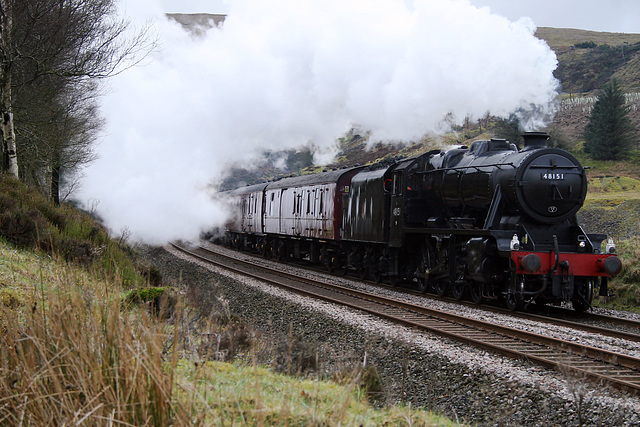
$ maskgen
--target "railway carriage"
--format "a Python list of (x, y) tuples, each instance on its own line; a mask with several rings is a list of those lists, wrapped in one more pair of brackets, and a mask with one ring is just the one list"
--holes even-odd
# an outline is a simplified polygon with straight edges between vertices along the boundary
[(430, 290), (439, 294), (449, 293), (458, 299), (468, 296), (474, 301), (501, 300), (512, 310), (528, 304), (572, 302), (576, 312), (589, 308), (596, 287), (606, 295), (608, 278), (617, 274), (622, 267), (610, 241), (602, 248), (606, 235), (586, 232), (578, 223), (577, 213), (585, 201), (587, 187), (586, 174), (580, 162), (567, 151), (546, 146), (548, 134), (533, 132), (524, 135), (525, 145), (522, 149), (503, 139), (474, 141), (470, 146), (444, 151), (435, 150), (408, 159), (286, 179), (232, 191), (242, 218), (230, 224), (228, 232), (236, 246), (251, 247), (281, 259), (297, 258), (325, 264), (331, 270), (355, 271), (359, 276), (412, 284), (422, 291)]
[(230, 221), (226, 224), (226, 228), (230, 231), (228, 235), (231, 244), (238, 249), (255, 246), (256, 242), (263, 236), (264, 204), (264, 191), (267, 185), (263, 183), (239, 188), (227, 193), (227, 199), (231, 205), (230, 208), (235, 214), (230, 217)]
[(242, 203), (248, 204), (256, 197), (260, 197), (262, 206), (252, 212), (261, 212), (260, 227), (255, 216), (249, 217), (246, 210), (242, 210), (240, 224), (256, 224), (252, 229), (237, 226), (238, 221), (230, 223), (228, 229), (233, 241), (243, 241), (249, 243), (245, 246), (259, 249), (263, 254), (285, 260), (291, 257), (300, 258), (309, 257), (314, 262), (322, 262), (333, 268), (339, 266), (340, 241), (342, 237), (343, 221), (343, 200), (350, 190), (352, 177), (362, 168), (353, 167), (344, 169), (297, 177), (285, 178), (271, 183), (248, 187), (250, 191), (239, 189), (229, 193), (232, 198), (242, 198)]

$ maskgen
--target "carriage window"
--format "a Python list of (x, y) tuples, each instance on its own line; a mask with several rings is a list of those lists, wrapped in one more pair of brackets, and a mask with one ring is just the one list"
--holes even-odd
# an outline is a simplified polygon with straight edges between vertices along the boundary
[(314, 215), (315, 215), (317, 211), (319, 195), (318, 194), (318, 190), (314, 190), (312, 207), (311, 210), (311, 214)]
[(269, 216), (273, 216), (273, 211), (274, 199), (275, 193), (272, 193), (271, 195), (269, 209)]
[(319, 213), (322, 214), (324, 213), (324, 192), (322, 189), (320, 192), (320, 200)]
[(309, 190), (307, 193), (307, 199), (306, 204), (307, 204), (306, 208), (306, 212), (308, 215), (311, 211), (311, 193)]
[(393, 194), (397, 195), (402, 194), (402, 175), (399, 173), (393, 175)]

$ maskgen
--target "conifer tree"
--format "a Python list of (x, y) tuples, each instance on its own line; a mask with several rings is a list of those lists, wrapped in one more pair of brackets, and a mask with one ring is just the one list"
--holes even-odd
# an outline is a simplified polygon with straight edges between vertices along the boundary
[(615, 79), (603, 87), (593, 108), (589, 122), (585, 129), (585, 139), (584, 150), (597, 160), (621, 160), (631, 147), (633, 126), (629, 116), (629, 112), (625, 104), (625, 96)]

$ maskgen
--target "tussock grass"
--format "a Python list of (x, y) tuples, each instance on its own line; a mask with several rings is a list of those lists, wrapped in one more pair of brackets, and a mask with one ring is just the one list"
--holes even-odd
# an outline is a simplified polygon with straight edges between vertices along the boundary
[(596, 306), (601, 307), (633, 311), (640, 312), (640, 236), (634, 236), (633, 238), (617, 241), (617, 252), (622, 262), (622, 270), (620, 275), (610, 281), (609, 286), (610, 293), (614, 296), (608, 297), (601, 297), (594, 301)]
[[(426, 412), (404, 407), (377, 409), (367, 401), (367, 394), (375, 389), (369, 370), (356, 370), (338, 382), (293, 378), (256, 365), (256, 352), (264, 350), (268, 343), (258, 343), (252, 330), (237, 320), (219, 297), (222, 309), (217, 313), (207, 300), (176, 284), (164, 285), (158, 271), (136, 262), (135, 251), (121, 241), (111, 240), (106, 231), (89, 215), (66, 206), (55, 207), (16, 180), (0, 175), (0, 426), (43, 425), (122, 425), (126, 426), (273, 425), (454, 425), (449, 421)], [(292, 354), (280, 354), (293, 348), (272, 343), (275, 362), (274, 368), (302, 366)]]
[[(188, 329), (193, 322), (186, 301), (177, 301), (170, 315), (163, 316), (147, 309), (143, 295), (157, 296), (157, 289), (131, 297), (121, 283), (106, 281), (85, 270), (12, 247), (5, 242), (0, 242), (0, 296), (0, 311), (0, 425), (231, 425), (454, 425), (449, 421), (426, 412), (404, 407), (378, 409), (369, 404), (357, 372), (352, 380), (339, 383), (314, 379), (296, 379), (250, 363), (226, 363), (214, 361), (216, 352), (210, 348), (196, 353), (204, 334)], [(220, 327), (228, 327), (230, 319)], [(251, 347), (243, 347), (251, 354)]]
[(124, 312), (120, 310), (121, 290), (112, 283), (96, 280), (88, 272), (67, 266), (61, 266), (55, 261), (13, 249), (2, 243), (0, 250), (2, 290), (19, 302), (1, 305), (0, 360), (0, 425), (55, 425), (72, 424), (99, 425), (117, 422), (133, 425), (167, 425), (169, 421), (180, 417), (180, 408), (175, 408), (171, 401), (171, 377), (166, 373), (172, 366), (164, 362), (163, 347), (165, 338), (158, 326), (143, 310)]

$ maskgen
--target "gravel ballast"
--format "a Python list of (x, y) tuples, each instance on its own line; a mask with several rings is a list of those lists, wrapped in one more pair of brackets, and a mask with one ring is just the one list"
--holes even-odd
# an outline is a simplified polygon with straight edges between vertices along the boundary
[[(382, 401), (387, 404), (402, 402), (441, 413), (455, 420), (480, 425), (640, 425), (640, 401), (615, 390), (522, 362), (505, 358), (465, 345), (395, 324), (358, 311), (304, 297), (210, 266), (185, 260), (185, 256), (168, 248), (144, 248), (144, 255), (163, 275), (165, 281), (200, 299), (210, 299), (212, 306), (220, 305), (272, 341), (302, 339), (308, 352), (313, 351), (318, 360), (311, 363), (319, 374), (333, 376), (346, 369), (364, 365), (374, 367), (381, 381)], [(606, 343), (614, 347), (634, 347), (629, 343)], [(577, 332), (559, 331), (560, 336)], [(504, 322), (509, 320), (492, 318), (491, 321)], [(259, 363), (273, 363), (273, 360), (260, 360)], [(597, 336), (583, 338), (597, 341)]]

